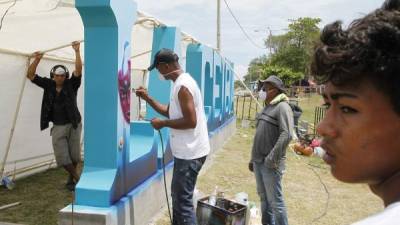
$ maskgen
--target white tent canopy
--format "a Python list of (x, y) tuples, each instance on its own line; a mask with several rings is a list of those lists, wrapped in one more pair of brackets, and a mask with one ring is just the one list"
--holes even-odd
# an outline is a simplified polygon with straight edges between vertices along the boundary
[[(51, 67), (57, 64), (64, 64), (73, 72), (75, 55), (70, 45), (72, 41), (83, 40), (83, 25), (79, 13), (74, 7), (72, 1), (42, 0), (18, 0), (14, 6), (9, 9), (9, 7), (16, 2), (8, 0), (0, 0), (0, 16), (4, 15), (7, 9), (9, 10), (4, 18), (0, 34), (0, 166), (0, 175), (5, 164), (5, 175), (25, 175), (54, 164), (54, 158), (48, 129), (40, 133), (39, 127), (40, 109), (43, 91), (34, 85), (25, 77), (30, 57), (33, 52), (40, 51), (46, 53), (38, 68), (37, 73), (43, 76), (48, 76)], [(164, 23), (139, 11), (137, 21), (132, 30), (132, 86), (146, 85), (147, 79), (145, 71), (150, 62), (153, 34), (153, 28)], [(187, 44), (198, 41), (182, 32), (181, 63), (184, 68)], [(83, 115), (83, 88), (79, 88), (78, 106)], [(132, 98), (131, 116), (138, 115), (136, 98)], [(81, 46), (82, 58), (84, 53)]]

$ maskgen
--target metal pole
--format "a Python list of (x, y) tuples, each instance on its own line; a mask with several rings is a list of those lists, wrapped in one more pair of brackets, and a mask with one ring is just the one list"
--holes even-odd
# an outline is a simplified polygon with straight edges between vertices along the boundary
[(269, 26), (268, 28), (267, 26), (267, 28), (269, 31), (269, 39), (268, 37), (269, 46), (270, 56), (272, 53), (271, 39), (272, 37), (272, 31)]
[(15, 202), (17, 203), (14, 203), (6, 205), (0, 207), (0, 210), (4, 210), (15, 206), (20, 205), (20, 202)]
[(242, 121), (244, 119), (244, 115), (245, 111), (244, 113), (245, 108), (246, 96), (243, 97), (244, 101), (243, 99), (242, 112)]
[(238, 116), (238, 112), (239, 100), (240, 97), (238, 95), (236, 98), (236, 107), (235, 105), (236, 109), (236, 116)]
[(220, 14), (221, 6), (221, 0), (217, 0), (217, 51), (220, 52), (221, 52), (221, 12)]
[(250, 99), (249, 112), (248, 116), (248, 120), (250, 120), (251, 114), (251, 108), (253, 99), (251, 97)]
[[(255, 115), (257, 115), (258, 111), (258, 104), (256, 104), (256, 108)], [(257, 97), (256, 102), (257, 103), (259, 99), (259, 97)]]
[[(54, 48), (48, 49), (41, 51), (39, 52), (42, 53), (46, 53), (60, 49), (71, 46), (71, 43), (67, 43), (69, 44), (65, 44)], [(85, 41), (83, 40), (78, 40), (79, 43), (83, 43)]]
[(320, 109), (321, 108), (317, 107), (315, 108), (314, 123), (314, 129), (313, 134), (316, 135), (316, 130), (317, 122), (319, 117)]
[(22, 83), (18, 99), (16, 111), (14, 115), (12, 126), (7, 144), (5, 155), (4, 155), (0, 171), (0, 180), (4, 175), (4, 171), (6, 163), (10, 150), (11, 144), (15, 129), (17, 120), (19, 113), (23, 95), (27, 78), (25, 76), (28, 70), (30, 63), (30, 58), (28, 57), (27, 61), (26, 70), (24, 75), (22, 78)]

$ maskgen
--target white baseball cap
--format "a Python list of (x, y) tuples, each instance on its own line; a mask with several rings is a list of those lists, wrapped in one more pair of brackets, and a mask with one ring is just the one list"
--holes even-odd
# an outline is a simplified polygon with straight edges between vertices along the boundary
[(60, 67), (56, 68), (56, 70), (54, 72), (54, 74), (61, 75), (66, 75), (66, 70), (64, 68)]

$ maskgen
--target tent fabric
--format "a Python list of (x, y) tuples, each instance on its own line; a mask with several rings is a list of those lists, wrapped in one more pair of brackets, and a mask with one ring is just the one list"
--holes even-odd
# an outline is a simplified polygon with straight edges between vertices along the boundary
[[(73, 5), (74, 1), (42, 0), (18, 0), (14, 6), (5, 15), (0, 33), (0, 165), (0, 171), (7, 152), (9, 152), (5, 163), (5, 174), (9, 175), (16, 171), (54, 159), (49, 129), (41, 132), (39, 128), (40, 108), (43, 91), (25, 78), (30, 55), (36, 51), (47, 52), (38, 67), (38, 74), (48, 77), (51, 67), (57, 64), (64, 64), (73, 72), (75, 55), (69, 43), (78, 40), (83, 40), (83, 24), (79, 14)], [(148, 80), (148, 74), (146, 70), (150, 63), (151, 52), (154, 26), (163, 25), (162, 22), (139, 11), (137, 21), (132, 30), (132, 87), (147, 86)], [(185, 68), (186, 49), (189, 43), (198, 42), (189, 35), (182, 33), (181, 51), (181, 65)], [(132, 96), (131, 112), (132, 120), (136, 120), (139, 114), (138, 99)], [(0, 18), (15, 1), (0, 0)], [(82, 84), (78, 94), (78, 107), (83, 115), (84, 93)], [(19, 174), (20, 177), (26, 175), (35, 171)], [(81, 46), (82, 59), (84, 57), (83, 46)], [(19, 99), (21, 99), (18, 114), (17, 112)], [(11, 139), (9, 151), (7, 147)], [(15, 118), (15, 128), (13, 131)]]

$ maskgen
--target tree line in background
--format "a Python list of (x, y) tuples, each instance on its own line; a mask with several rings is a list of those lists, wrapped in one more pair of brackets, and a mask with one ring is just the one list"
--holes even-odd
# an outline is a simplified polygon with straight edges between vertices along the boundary
[[(318, 40), (320, 33), (320, 29), (317, 25), (321, 22), (321, 18), (313, 18), (306, 17), (293, 20), (291, 20), (286, 33), (278, 35), (271, 35), (265, 39), (265, 45), (271, 54), (259, 57), (252, 60), (249, 65), (248, 72), (244, 79), (245, 84), (250, 88), (250, 83), (258, 80), (263, 79), (272, 74), (279, 76), (282, 79), (286, 86), (290, 86), (303, 79), (307, 79), (310, 71), (309, 66), (311, 63), (314, 47)], [(239, 81), (235, 81), (235, 88), (240, 87)]]

